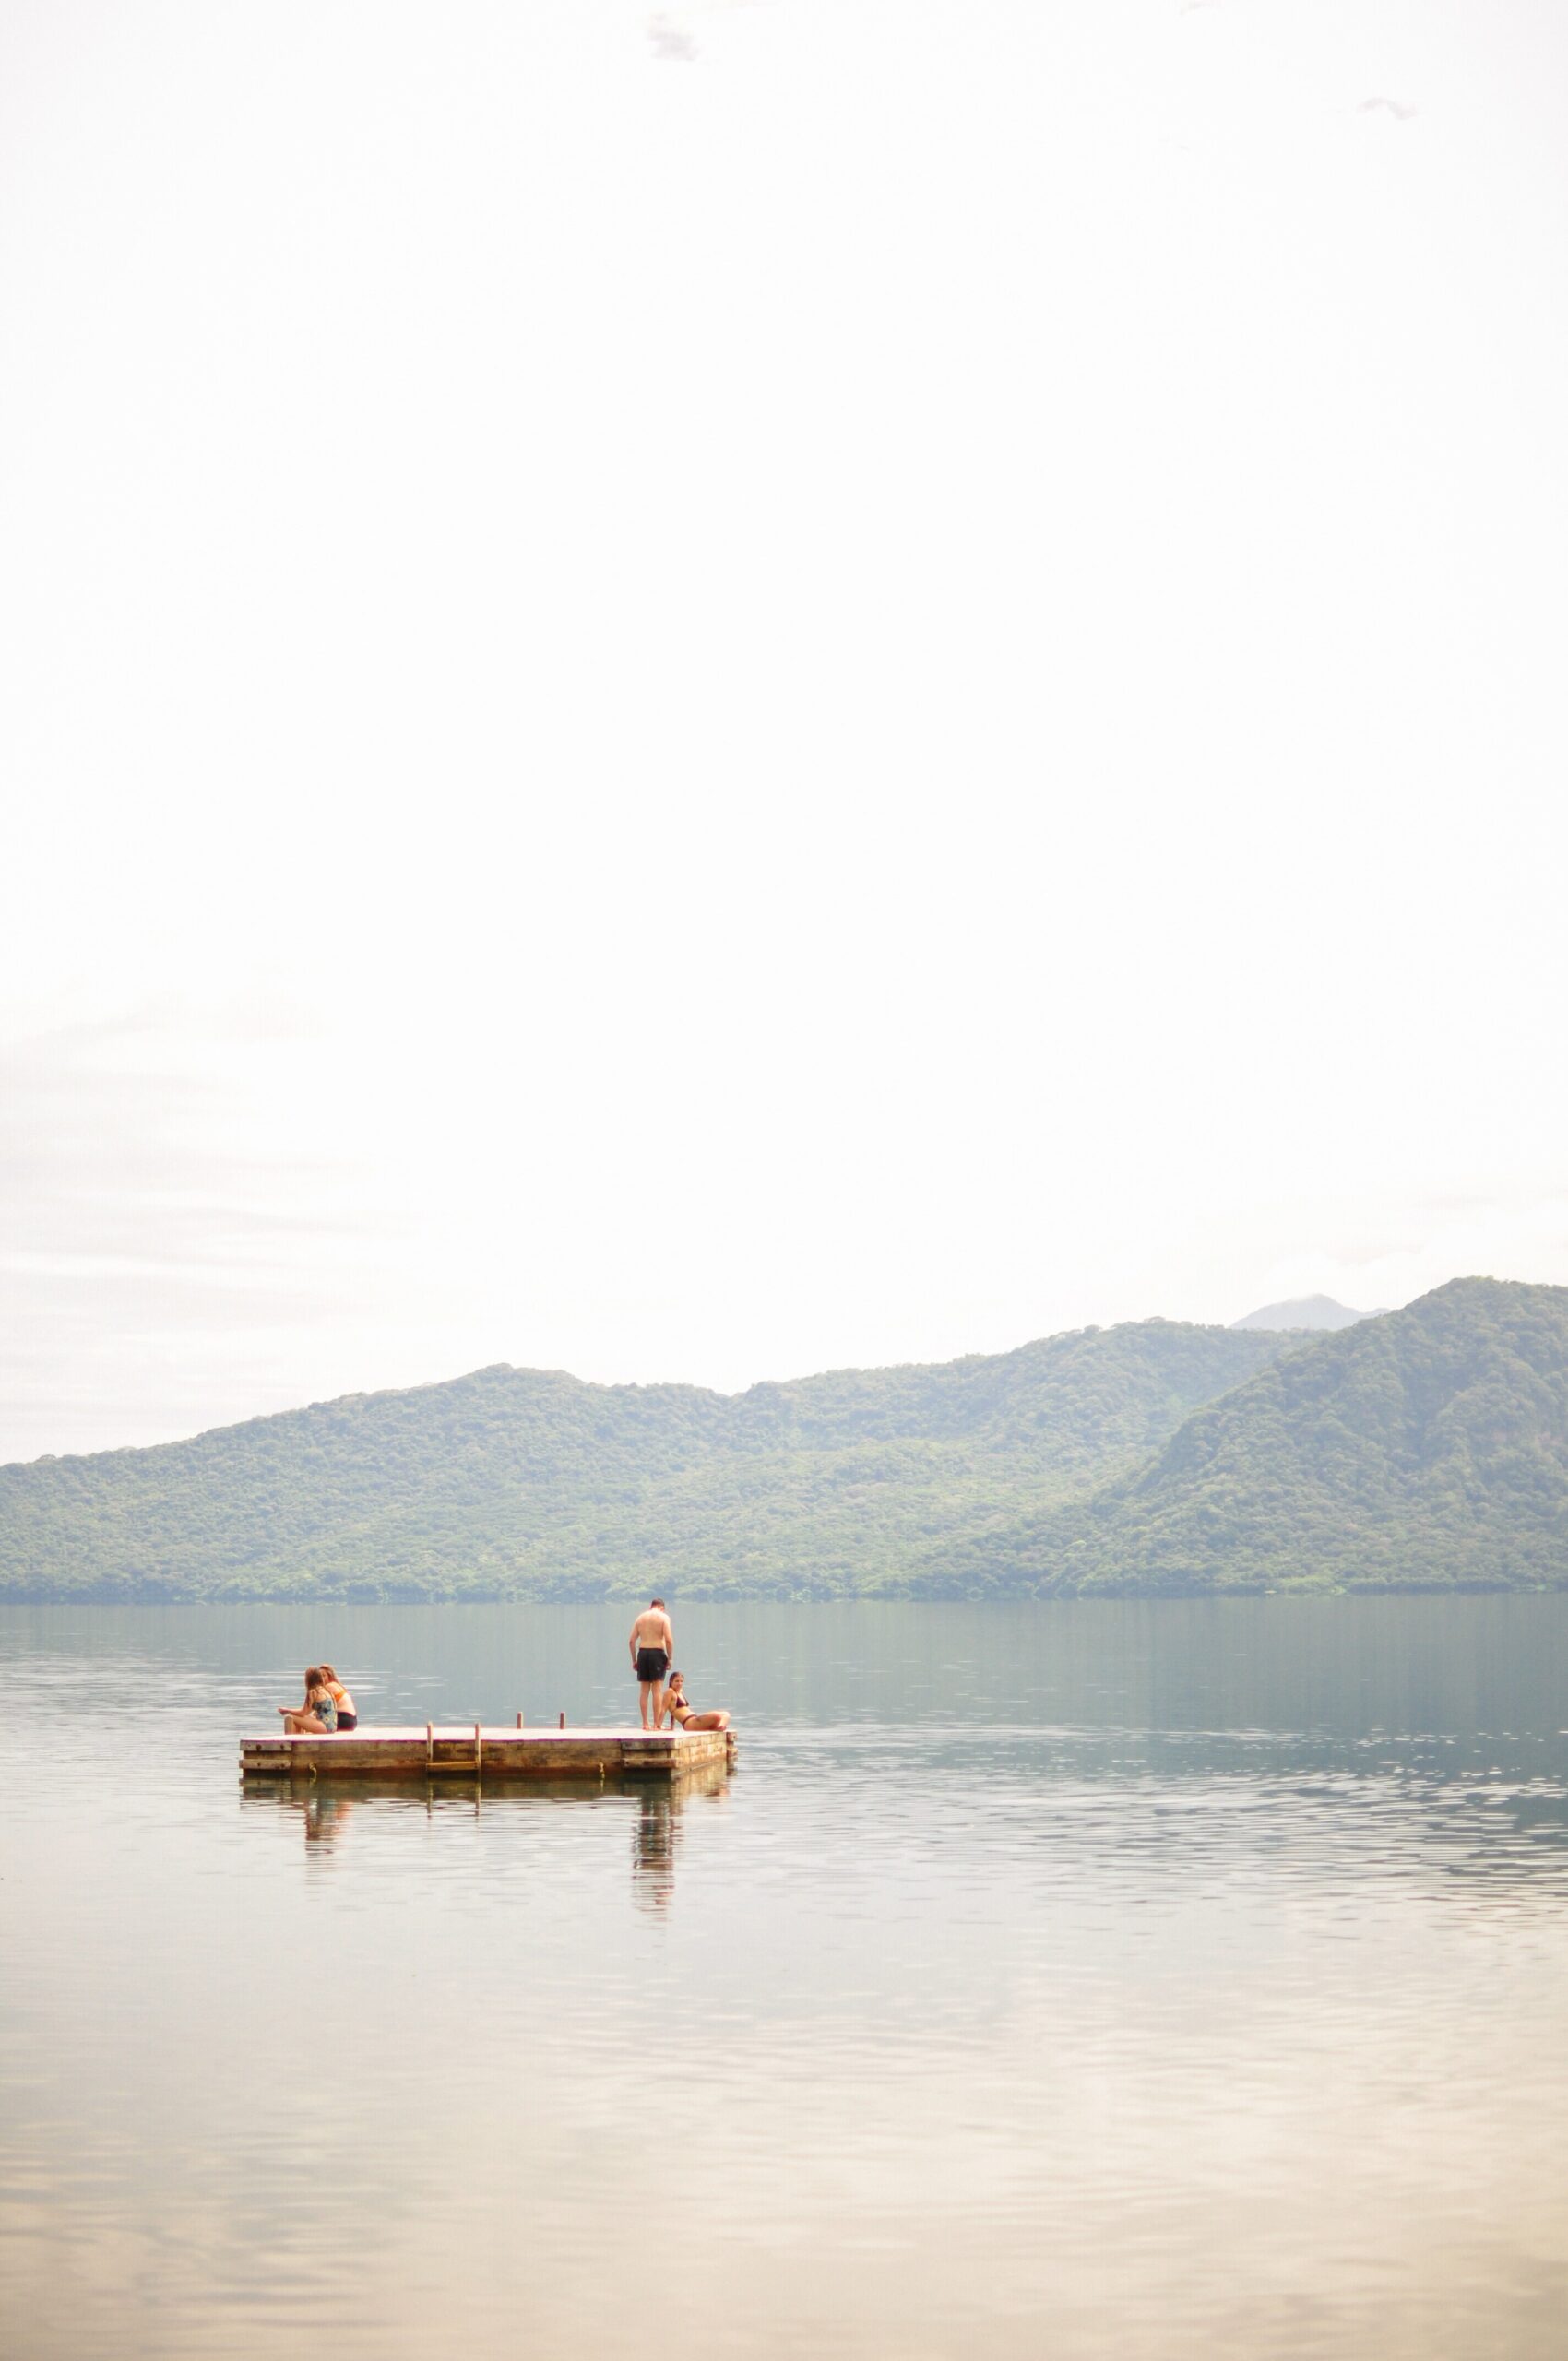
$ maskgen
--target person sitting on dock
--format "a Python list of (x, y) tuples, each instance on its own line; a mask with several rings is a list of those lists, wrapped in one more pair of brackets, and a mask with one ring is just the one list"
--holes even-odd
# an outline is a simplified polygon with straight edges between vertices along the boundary
[(663, 1688), (673, 1649), (672, 1628), (662, 1599), (655, 1596), (647, 1608), (636, 1619), (630, 1633), (631, 1657), (639, 1685), (639, 1703), (642, 1728), (656, 1731), (661, 1725), (663, 1707)]
[(671, 1723), (686, 1733), (722, 1731), (728, 1727), (731, 1717), (729, 1710), (695, 1712), (686, 1699), (683, 1687), (683, 1674), (677, 1670), (671, 1673), (665, 1701), (665, 1710)]
[(286, 1736), (335, 1734), (338, 1725), (338, 1710), (334, 1697), (324, 1680), (321, 1667), (315, 1667), (307, 1669), (304, 1676), (305, 1698), (302, 1708), (277, 1708), (283, 1718)]
[(324, 1660), (320, 1667), (322, 1681), (330, 1693), (336, 1708), (336, 1728), (340, 1733), (350, 1733), (357, 1728), (357, 1714), (352, 1696), (337, 1674), (334, 1667)]

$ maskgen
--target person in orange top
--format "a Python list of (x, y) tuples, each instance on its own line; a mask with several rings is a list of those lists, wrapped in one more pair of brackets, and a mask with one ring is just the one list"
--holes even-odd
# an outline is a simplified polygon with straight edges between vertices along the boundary
[(357, 1726), (357, 1715), (352, 1696), (340, 1680), (333, 1667), (324, 1661), (320, 1668), (323, 1682), (333, 1698), (337, 1710), (336, 1728), (340, 1732), (352, 1732)]

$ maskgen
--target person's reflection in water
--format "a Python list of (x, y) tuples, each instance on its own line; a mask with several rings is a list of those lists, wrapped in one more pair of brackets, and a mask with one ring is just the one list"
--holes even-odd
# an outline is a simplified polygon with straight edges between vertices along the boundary
[(646, 1786), (639, 1795), (633, 1822), (633, 1899), (637, 1907), (658, 1911), (667, 1907), (673, 1896), (676, 1852), (683, 1834), (683, 1811), (690, 1800), (700, 1797), (707, 1804), (723, 1804), (729, 1790), (724, 1764), (707, 1764), (671, 1787)]
[(315, 1845), (334, 1845), (346, 1827), (353, 1807), (350, 1800), (322, 1788), (313, 1791), (298, 1807), (303, 1811), (306, 1849)]
[(673, 1896), (675, 1854), (679, 1824), (675, 1800), (671, 1793), (647, 1789), (639, 1797), (633, 1826), (633, 1899), (638, 1908), (659, 1910), (667, 1907)]

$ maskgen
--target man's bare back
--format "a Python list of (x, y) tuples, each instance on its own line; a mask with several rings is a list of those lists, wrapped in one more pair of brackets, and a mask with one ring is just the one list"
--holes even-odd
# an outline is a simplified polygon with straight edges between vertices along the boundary
[(662, 1607), (651, 1607), (637, 1617), (632, 1628), (630, 1642), (633, 1656), (642, 1648), (658, 1648), (673, 1655), (672, 1628), (668, 1615)]

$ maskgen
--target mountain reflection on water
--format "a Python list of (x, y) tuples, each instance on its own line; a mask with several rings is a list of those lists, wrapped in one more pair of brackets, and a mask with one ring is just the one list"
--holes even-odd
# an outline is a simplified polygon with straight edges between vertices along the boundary
[(663, 2304), (715, 2355), (1122, 2356), (1555, 2355), (1568, 2278), (1559, 2214), (1568, 2157), (1568, 2072), (1560, 2001), (1568, 1955), (1568, 1600), (1424, 1598), (675, 1610), (680, 1655), (701, 1703), (730, 1705), (741, 1730), (739, 1767), (676, 1792), (595, 1782), (545, 1791), (467, 1782), (238, 1787), (238, 1733), (267, 1726), (323, 1647), (348, 1674), (366, 1721), (628, 1718), (624, 1608), (4, 1610), (9, 1714), (0, 1726), (0, 2342), (23, 2356), (240, 2355), (264, 2337), (322, 2337), (350, 2355), (410, 2355), (455, 2342), (481, 2359), (541, 2342), (618, 2359), (645, 2344)]

